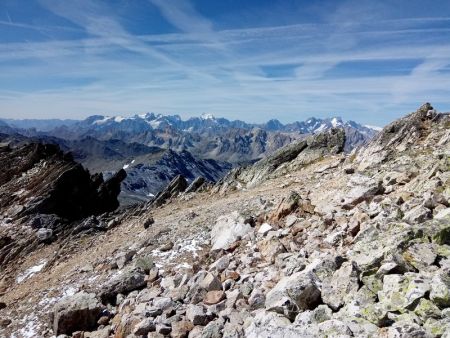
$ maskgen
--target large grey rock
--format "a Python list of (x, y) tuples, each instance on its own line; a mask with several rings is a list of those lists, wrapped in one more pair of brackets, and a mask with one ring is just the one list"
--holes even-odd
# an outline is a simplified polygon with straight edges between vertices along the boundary
[(233, 213), (219, 217), (212, 229), (211, 234), (212, 250), (224, 249), (228, 249), (231, 245), (233, 243), (247, 234), (253, 230), (250, 224), (244, 223), (245, 219), (237, 212), (233, 212)]
[(55, 305), (52, 316), (53, 330), (56, 335), (63, 334), (71, 334), (76, 331), (91, 331), (95, 329), (97, 325), (97, 322), (104, 307), (97, 299), (95, 295), (82, 291), (70, 297), (65, 298)]
[(436, 304), (442, 308), (450, 306), (450, 271), (442, 269), (436, 273), (432, 280), (431, 285), (430, 299)]
[(323, 302), (328, 305), (334, 310), (339, 309), (345, 303), (346, 299), (349, 299), (353, 294), (357, 292), (359, 287), (358, 276), (358, 272), (353, 263), (346, 262), (336, 271), (335, 271), (331, 277), (325, 279), (322, 285), (321, 293)]
[(268, 292), (266, 296), (265, 307), (268, 310), (283, 314), (293, 320), (299, 311), (311, 309), (318, 305), (320, 301), (320, 291), (316, 284), (317, 280), (313, 273), (309, 272), (298, 272), (290, 276), (282, 278), (275, 286), (273, 289)]
[(353, 175), (349, 183), (351, 190), (343, 197), (344, 201), (342, 205), (343, 209), (350, 209), (362, 202), (371, 199), (375, 195), (383, 191), (381, 182), (375, 180), (369, 177), (359, 174), (357, 175)]
[(110, 303), (115, 301), (117, 294), (126, 294), (132, 291), (142, 288), (146, 285), (145, 274), (138, 270), (128, 270), (117, 274), (113, 277), (104, 285), (102, 287), (99, 293), (103, 303)]
[(39, 241), (44, 242), (50, 240), (53, 236), (53, 230), (51, 229), (45, 228), (41, 228), (37, 231), (36, 235)]
[(386, 275), (383, 279), (383, 289), (378, 292), (379, 301), (387, 311), (402, 311), (413, 303), (426, 295), (431, 289), (431, 281), (429, 278), (419, 274), (413, 273), (407, 273), (403, 275), (398, 274)]
[(404, 218), (403, 216), (403, 220), (411, 224), (420, 223), (422, 223), (427, 220), (431, 218), (432, 214), (431, 210), (420, 205), (419, 205), (406, 212)]
[(204, 326), (208, 324), (213, 318), (214, 320), (214, 315), (208, 311), (207, 312), (206, 308), (200, 305), (189, 304), (187, 307), (186, 312), (186, 318), (194, 325), (199, 325)]

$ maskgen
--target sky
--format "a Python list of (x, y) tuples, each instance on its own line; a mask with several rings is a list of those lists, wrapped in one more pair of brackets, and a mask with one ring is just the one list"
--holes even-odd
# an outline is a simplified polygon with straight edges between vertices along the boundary
[(209, 113), (222, 117), (253, 122), (262, 122), (274, 118), (284, 122), (339, 115), (362, 123), (381, 126), (417, 108), (424, 102), (431, 102), (438, 111), (450, 111), (450, 0), (377, 0), (219, 0), (0, 0), (0, 118), (84, 118), (92, 114), (121, 115), (125, 116), (146, 112), (180, 115), (184, 118)]

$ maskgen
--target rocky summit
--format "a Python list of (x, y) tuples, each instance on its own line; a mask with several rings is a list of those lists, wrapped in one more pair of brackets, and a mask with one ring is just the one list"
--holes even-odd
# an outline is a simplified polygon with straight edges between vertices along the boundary
[(430, 104), (425, 104), (416, 111), (388, 125), (368, 143), (348, 153), (346, 149), (346, 131), (338, 126), (293, 142), (251, 165), (234, 169), (215, 185), (199, 177), (190, 183), (181, 175), (177, 176), (151, 201), (117, 210), (120, 185), (126, 174), (122, 169), (106, 181), (101, 175), (92, 175), (55, 146), (36, 144), (15, 147), (4, 145), (0, 148), (0, 158), (3, 166), (0, 175), (0, 337), (116, 337), (210, 337), (396, 337), (450, 337), (450, 115), (436, 111)]

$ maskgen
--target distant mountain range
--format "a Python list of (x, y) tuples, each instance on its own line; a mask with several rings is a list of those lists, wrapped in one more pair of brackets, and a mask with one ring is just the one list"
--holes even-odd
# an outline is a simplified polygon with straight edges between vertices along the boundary
[(274, 119), (262, 124), (252, 124), (237, 120), (231, 121), (224, 118), (217, 118), (210, 114), (206, 114), (184, 120), (178, 115), (165, 115), (148, 113), (129, 117), (95, 115), (79, 121), (73, 120), (0, 120), (0, 133), (4, 134), (0, 141), (20, 143), (29, 140), (58, 144), (63, 150), (72, 152), (75, 159), (94, 172), (100, 171), (106, 174), (125, 168), (129, 175), (122, 184), (121, 200), (127, 202), (147, 199), (158, 192), (175, 176), (181, 174), (191, 181), (199, 175), (212, 182), (222, 178), (233, 166), (246, 165), (272, 154), (279, 149), (295, 141), (303, 139), (312, 134), (316, 134), (335, 128), (344, 128), (346, 137), (345, 150), (349, 151), (363, 144), (377, 134), (376, 128), (362, 125), (352, 121), (343, 121), (339, 116), (325, 119), (310, 118), (305, 121), (286, 124)]
[(334, 117), (322, 119), (313, 117), (301, 122), (296, 122), (285, 124), (276, 119), (269, 120), (268, 122), (261, 124), (249, 123), (238, 120), (231, 121), (224, 118), (217, 118), (211, 114), (204, 114), (199, 117), (194, 117), (184, 120), (178, 115), (167, 115), (151, 113), (149, 113), (129, 117), (94, 115), (89, 117), (84, 120), (64, 119), (24, 119), (20, 120), (12, 119), (0, 119), (10, 127), (22, 129), (29, 129), (33, 128), (42, 132), (48, 132), (59, 127), (72, 127), (78, 129), (92, 128), (99, 129), (104, 129), (119, 124), (124, 129), (132, 127), (135, 131), (151, 129), (164, 129), (170, 127), (185, 131), (194, 132), (202, 132), (208, 129), (227, 128), (238, 128), (245, 129), (260, 128), (267, 131), (278, 131), (291, 132), (312, 133), (319, 132), (334, 127), (352, 127), (363, 132), (372, 131), (380, 131), (382, 127), (368, 126), (364, 126), (353, 121), (343, 121), (341, 117)]
[(362, 144), (377, 133), (377, 127), (364, 126), (353, 121), (344, 121), (339, 117), (335, 117), (323, 119), (313, 117), (301, 122), (296, 122), (284, 124), (275, 119), (263, 124), (253, 124), (237, 120), (231, 121), (224, 118), (217, 118), (210, 114), (206, 114), (184, 120), (178, 115), (166, 115), (149, 113), (130, 117), (94, 115), (81, 121), (69, 120), (4, 120), (9, 126), (20, 130), (30, 136), (52, 136), (68, 140), (79, 139), (89, 136), (101, 140), (117, 139), (127, 142), (135, 142), (149, 146), (156, 146), (180, 151), (187, 150), (203, 158), (211, 158), (236, 163), (255, 160), (269, 154), (287, 144), (306, 135), (318, 133), (333, 128), (342, 128), (347, 131), (346, 151)]

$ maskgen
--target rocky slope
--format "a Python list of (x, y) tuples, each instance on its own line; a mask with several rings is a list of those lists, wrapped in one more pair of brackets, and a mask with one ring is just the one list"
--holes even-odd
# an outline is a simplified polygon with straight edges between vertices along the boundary
[(339, 131), (330, 131), (294, 145), (241, 171), (242, 175), (235, 184), (231, 176), (212, 188), (191, 193), (181, 176), (171, 182), (159, 203), (146, 203), (117, 214), (107, 231), (101, 233), (85, 232), (65, 242), (54, 241), (23, 255), (13, 264), (1, 265), (0, 335), (15, 337), (48, 337), (57, 335), (79, 337), (411, 337), (450, 337), (450, 117), (433, 110), (430, 105), (423, 105), (419, 110), (389, 125), (367, 146), (350, 154), (343, 153), (344, 135)]

